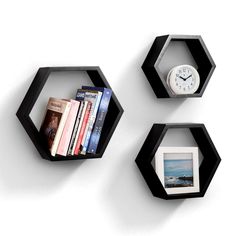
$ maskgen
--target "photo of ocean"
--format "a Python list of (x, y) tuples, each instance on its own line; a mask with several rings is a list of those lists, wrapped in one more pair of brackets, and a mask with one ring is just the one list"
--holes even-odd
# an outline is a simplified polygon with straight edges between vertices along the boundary
[(166, 188), (181, 187), (188, 187), (193, 186), (193, 161), (190, 157), (190, 159), (166, 159), (164, 158), (164, 177), (165, 186)]

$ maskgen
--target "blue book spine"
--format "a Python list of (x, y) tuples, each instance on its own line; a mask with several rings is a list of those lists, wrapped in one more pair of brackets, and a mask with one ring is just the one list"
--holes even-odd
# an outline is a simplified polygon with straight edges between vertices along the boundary
[(97, 149), (103, 126), (108, 109), (108, 108), (112, 93), (112, 90), (107, 88), (91, 87), (84, 86), (81, 88), (91, 90), (95, 90), (103, 92), (103, 93), (97, 115), (96, 119), (92, 133), (90, 137), (90, 140), (87, 151), (89, 153), (95, 154)]

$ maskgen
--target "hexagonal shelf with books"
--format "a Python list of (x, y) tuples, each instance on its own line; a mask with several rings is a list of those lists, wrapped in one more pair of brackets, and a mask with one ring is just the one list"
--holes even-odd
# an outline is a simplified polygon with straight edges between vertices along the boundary
[[(185, 123), (181, 124), (154, 124), (151, 129), (135, 161), (143, 177), (154, 196), (167, 200), (174, 199), (179, 199), (200, 197), (204, 196), (221, 160), (219, 155), (204, 125), (205, 124), (198, 124)], [(189, 158), (186, 154), (186, 150), (192, 155), (192, 150), (197, 151), (195, 166), (193, 169), (193, 157)], [(164, 149), (166, 153), (163, 157), (163, 151), (159, 151)], [(189, 165), (191, 159), (192, 166)]]
[[(160, 36), (155, 39), (143, 63), (142, 68), (157, 98), (177, 98), (200, 97), (202, 96), (210, 79), (215, 68), (215, 64), (201, 36), (197, 35), (163, 35), (165, 36)], [(198, 78), (197, 85), (194, 91), (191, 93), (184, 92), (176, 93), (171, 88), (170, 83), (168, 79), (170, 74), (174, 70), (170, 70), (182, 65), (187, 65), (191, 67), (196, 73)], [(176, 86), (180, 86), (185, 82), (187, 87), (192, 85), (191, 80), (185, 80), (190, 77), (186, 76), (185, 78), (180, 76), (179, 83), (176, 79), (177, 83)], [(172, 78), (179, 76), (177, 71)]]
[[(38, 151), (42, 158), (53, 161), (54, 161), (101, 158), (123, 113), (123, 110), (113, 90), (110, 101), (102, 129), (96, 153), (92, 154), (87, 152), (86, 155), (70, 155), (62, 156), (57, 154), (53, 157), (45, 141), (45, 139), (39, 131), (40, 130), (39, 125), (42, 121), (42, 113), (45, 109), (46, 103), (49, 97), (57, 96), (66, 94), (75, 97), (75, 93), (82, 81), (85, 85), (107, 88), (111, 89), (111, 88), (104, 75), (99, 67), (92, 67), (88, 66), (84, 67), (49, 67), (39, 68), (39, 69), (30, 86), (16, 114), (22, 125)], [(45, 90), (50, 90), (46, 92), (50, 95), (43, 99), (43, 107), (39, 108), (37, 104)], [(71, 85), (73, 89), (68, 93), (68, 85)], [(56, 93), (60, 90), (67, 93), (61, 94)], [(73, 74), (74, 82), (70, 78), (71, 72)], [(82, 79), (78, 73), (83, 73)], [(36, 110), (37, 115), (33, 114)], [(40, 119), (40, 123), (36, 121)], [(49, 86), (50, 82), (52, 86)]]

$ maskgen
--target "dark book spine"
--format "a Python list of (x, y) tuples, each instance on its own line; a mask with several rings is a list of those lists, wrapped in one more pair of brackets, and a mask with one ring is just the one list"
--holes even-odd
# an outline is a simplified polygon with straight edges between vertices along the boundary
[(101, 135), (102, 129), (105, 119), (107, 113), (110, 100), (112, 93), (112, 91), (111, 90), (107, 88), (103, 88), (103, 93), (98, 111), (96, 119), (92, 133), (90, 139), (89, 145), (87, 151), (89, 153), (96, 153), (97, 148), (99, 141)]

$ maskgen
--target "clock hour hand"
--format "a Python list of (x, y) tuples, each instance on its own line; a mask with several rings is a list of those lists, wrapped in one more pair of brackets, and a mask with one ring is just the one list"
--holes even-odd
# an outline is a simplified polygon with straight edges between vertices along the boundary
[(181, 76), (178, 77), (185, 81), (185, 80), (186, 79)]

